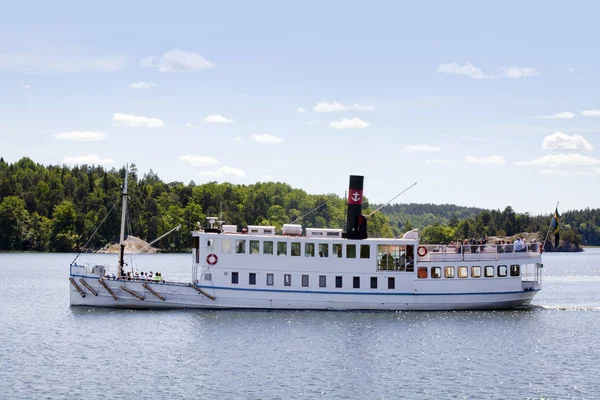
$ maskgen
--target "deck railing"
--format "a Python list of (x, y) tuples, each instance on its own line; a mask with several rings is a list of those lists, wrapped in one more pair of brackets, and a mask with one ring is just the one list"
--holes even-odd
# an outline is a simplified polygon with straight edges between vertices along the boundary
[[(540, 254), (539, 244), (536, 243), (524, 244), (523, 247), (515, 249), (515, 245), (511, 244), (484, 244), (462, 245), (419, 245), (418, 262), (436, 262), (483, 261), (487, 260), (492, 261), (528, 258), (538, 258)], [(422, 247), (427, 250), (425, 255), (419, 255), (423, 253)]]

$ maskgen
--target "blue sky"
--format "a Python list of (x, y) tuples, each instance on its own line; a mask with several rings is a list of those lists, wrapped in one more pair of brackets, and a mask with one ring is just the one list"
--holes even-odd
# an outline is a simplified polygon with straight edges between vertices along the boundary
[(550, 213), (559, 200), (561, 210), (600, 206), (600, 57), (597, 47), (599, 5), (594, 2), (348, 2), (97, 2), (51, 2), (14, 2), (4, 5), (0, 20), (0, 155), (12, 163), (25, 155), (42, 164), (96, 163), (111, 168), (134, 162), (141, 173), (153, 169), (163, 180), (201, 183), (213, 180), (247, 184), (267, 180), (282, 181), (312, 193), (344, 194), (350, 174), (366, 175), (365, 194), (372, 202), (385, 202), (415, 181), (419, 183), (397, 201), (445, 203), (501, 209), (510, 204), (517, 212)]

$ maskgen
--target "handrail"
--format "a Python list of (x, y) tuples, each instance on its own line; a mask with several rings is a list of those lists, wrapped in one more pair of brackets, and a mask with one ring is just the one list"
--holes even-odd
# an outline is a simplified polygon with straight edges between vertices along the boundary
[(539, 247), (539, 243), (529, 243), (520, 248), (514, 244), (480, 244), (458, 245), (421, 245), (418, 247), (424, 247), (427, 251), (424, 256), (418, 256), (418, 262), (424, 262), (447, 261), (479, 261), (492, 260), (496, 261), (504, 259), (510, 260), (516, 258), (536, 258), (540, 256)]

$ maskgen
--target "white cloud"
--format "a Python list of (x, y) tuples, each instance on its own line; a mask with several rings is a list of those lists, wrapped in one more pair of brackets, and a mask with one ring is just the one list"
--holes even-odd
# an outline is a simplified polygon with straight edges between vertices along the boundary
[(512, 66), (510, 67), (499, 67), (498, 70), (499, 73), (507, 78), (516, 79), (524, 78), (539, 75), (539, 72), (535, 68), (531, 67), (524, 67), (526, 68)]
[(330, 121), (329, 126), (339, 130), (346, 129), (363, 129), (369, 126), (368, 123), (358, 118), (351, 119), (343, 119), (340, 121)]
[(192, 129), (190, 128), (195, 128), (195, 125), (191, 123), (187, 123), (185, 126), (185, 128)]
[(105, 57), (85, 56), (69, 56), (53, 54), (48, 55), (34, 54), (15, 53), (11, 54), (0, 54), (0, 69), (19, 72), (40, 73), (54, 72), (63, 73), (88, 72), (113, 72), (125, 68), (127, 64), (127, 58), (123, 56), (109, 56)]
[(148, 89), (156, 86), (158, 85), (153, 82), (136, 82), (138, 83), (133, 83), (129, 85), (129, 88), (138, 89)]
[(112, 159), (101, 159), (98, 155), (94, 154), (83, 156), (69, 157), (67, 156), (63, 157), (62, 162), (66, 164), (70, 164), (73, 165), (77, 164), (82, 165), (82, 164), (93, 165), (97, 165), (114, 164), (115, 161)]
[(209, 170), (199, 171), (198, 175), (206, 177), (214, 178), (218, 179), (219, 178), (241, 178), (245, 177), (245, 173), (242, 169), (227, 166), (223, 166), (215, 170)]
[(156, 68), (162, 72), (176, 72), (191, 71), (195, 72), (207, 69), (212, 69), (216, 68), (216, 65), (197, 53), (177, 49), (173, 49), (164, 53), (159, 57), (149, 57), (142, 59), (140, 66), (147, 68)]
[(204, 120), (204, 122), (213, 123), (234, 123), (234, 121), (230, 119), (224, 117), (220, 115), (208, 115)]
[(297, 107), (297, 112), (301, 113), (305, 112), (305, 109), (301, 107)]
[(572, 112), (561, 112), (551, 115), (541, 115), (535, 116), (535, 118), (544, 119), (570, 119), (575, 118), (576, 114)]
[(136, 128), (158, 128), (164, 126), (164, 122), (159, 119), (155, 118), (150, 118), (142, 116), (137, 116), (125, 114), (117, 113), (113, 115), (113, 124), (116, 126), (122, 126)]
[(438, 73), (455, 74), (468, 76), (474, 79), (482, 79), (491, 78), (491, 76), (485, 74), (482, 70), (468, 62), (464, 65), (460, 65), (456, 63), (440, 64), (437, 71)]
[(61, 140), (75, 141), (86, 142), (100, 141), (104, 140), (107, 136), (104, 132), (84, 131), (72, 131), (70, 132), (64, 132), (51, 135), (55, 138)]
[(406, 146), (405, 145), (404, 150), (408, 152), (436, 152), (440, 150), (440, 146), (432, 146), (424, 144), (425, 145), (418, 145)]
[(336, 102), (319, 102), (314, 106), (313, 110), (316, 112), (325, 112), (348, 111), (368, 111), (376, 109), (374, 106), (369, 106), (357, 104), (351, 105), (344, 105), (340, 103)]
[(180, 160), (185, 163), (193, 166), (202, 167), (211, 166), (219, 164), (220, 162), (214, 158), (207, 156), (201, 156), (195, 155), (187, 154), (180, 157)]
[(21, 83), (21, 87), (23, 87), (25, 89), (30, 89), (31, 87), (31, 85), (23, 83), (22, 81)]
[(581, 112), (582, 115), (584, 116), (599, 117), (600, 115), (600, 110), (590, 109), (592, 110), (586, 110)]
[(577, 135), (570, 136), (565, 134), (561, 132), (556, 132), (553, 134), (545, 137), (542, 145), (542, 149), (557, 150), (575, 150), (579, 151), (583, 150), (590, 151), (594, 148), (581, 136)]
[(244, 140), (242, 138), (238, 136), (239, 137), (235, 137), (234, 140), (235, 141), (240, 142)]
[(479, 157), (467, 156), (464, 161), (468, 163), (483, 164), (491, 164), (496, 165), (505, 164), (506, 162), (505, 158), (501, 156), (493, 155), (494, 156), (484, 157)]
[(278, 137), (267, 134), (253, 134), (252, 137), (253, 140), (258, 143), (271, 144), (278, 144), (283, 143), (284, 140)]
[(514, 162), (515, 165), (528, 166), (550, 166), (554, 167), (561, 166), (591, 166), (600, 165), (600, 160), (591, 157), (578, 154), (550, 154), (540, 158), (528, 161), (522, 161)]
[(452, 164), (455, 162), (451, 160), (431, 159), (433, 160), (427, 160), (426, 163), (431, 164), (439, 164), (441, 165)]

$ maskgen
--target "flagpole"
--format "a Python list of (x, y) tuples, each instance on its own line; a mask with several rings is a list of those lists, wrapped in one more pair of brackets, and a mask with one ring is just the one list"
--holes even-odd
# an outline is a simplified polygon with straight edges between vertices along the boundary
[[(555, 215), (554, 213), (551, 219), (550, 224), (548, 229), (547, 234), (543, 243), (542, 244), (542, 249), (545, 249), (545, 244), (549, 235), (550, 231), (552, 227), (552, 223), (555, 217)], [(555, 209), (555, 213), (559, 204), (559, 202), (557, 202)]]

